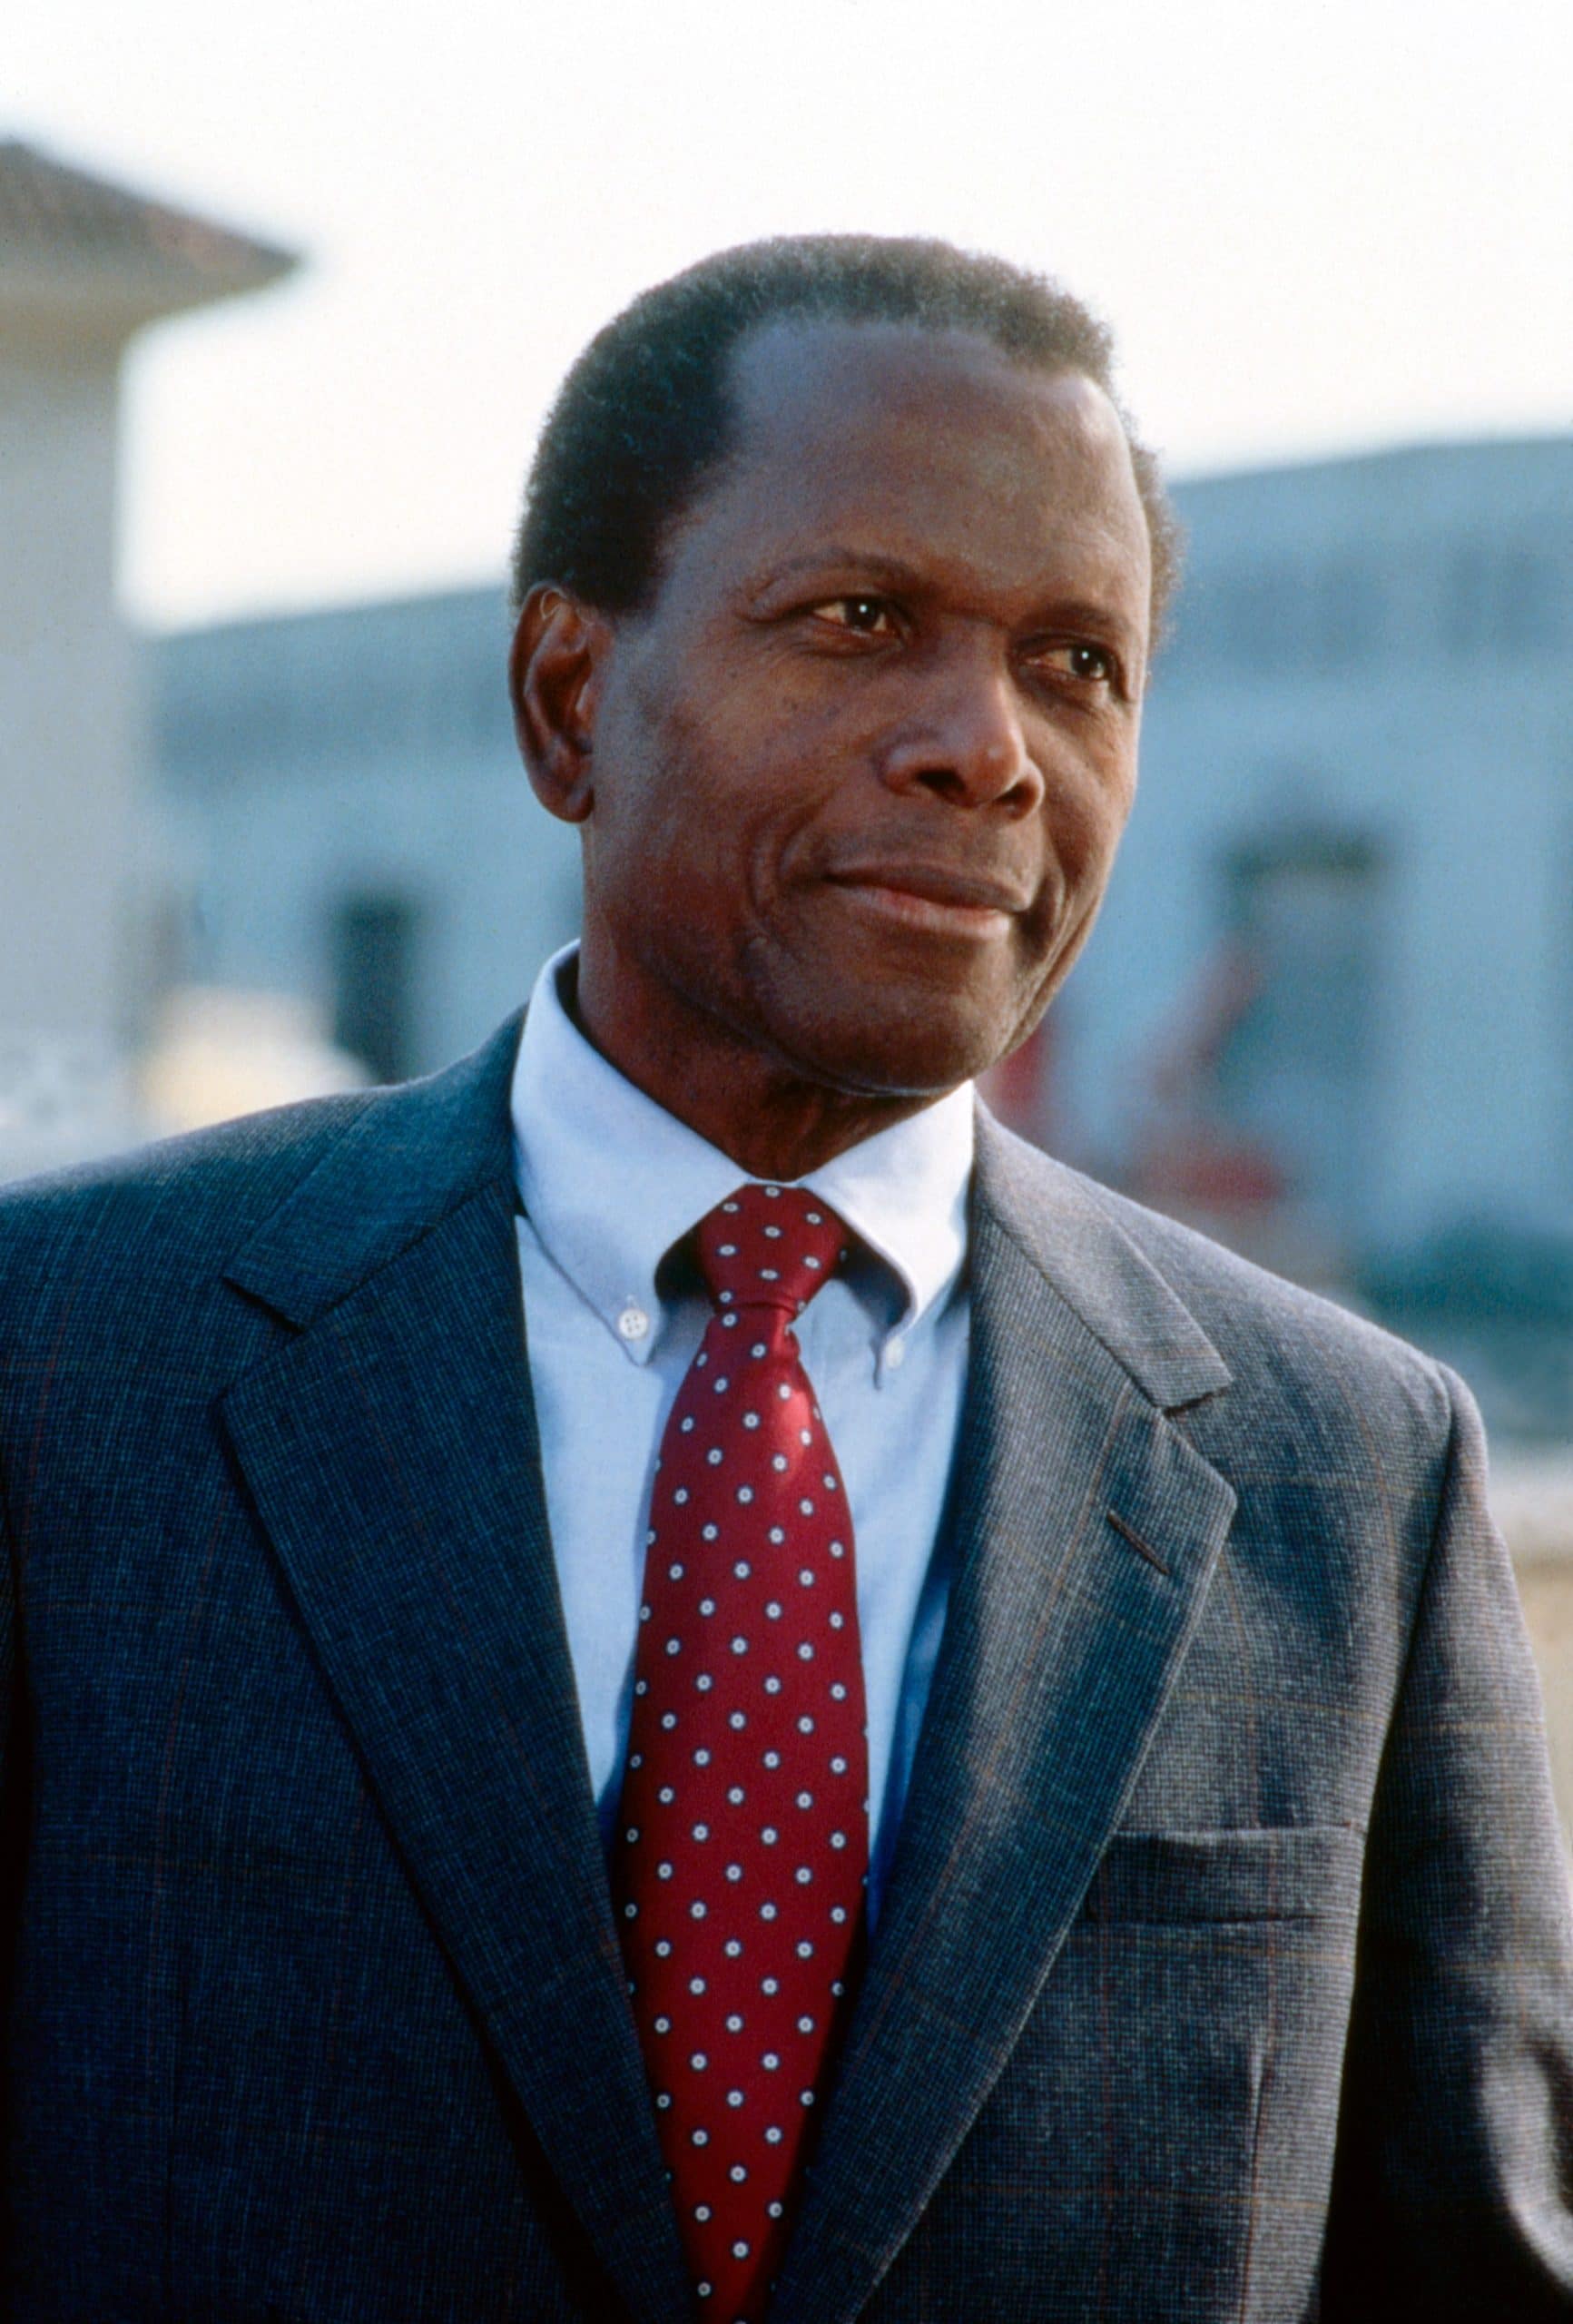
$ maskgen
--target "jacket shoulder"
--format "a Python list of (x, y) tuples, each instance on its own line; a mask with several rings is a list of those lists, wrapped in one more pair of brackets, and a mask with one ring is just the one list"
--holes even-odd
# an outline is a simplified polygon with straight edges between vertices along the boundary
[(1199, 1231), (1048, 1157), (990, 1124), (989, 1141), (994, 1167), (1008, 1170), (1016, 1204), (1035, 1209), (1047, 1224), (1046, 1248), (1068, 1224), (1072, 1235), (1127, 1254), (1126, 1264), (1150, 1269), (1210, 1342), (1236, 1384), (1227, 1403), (1297, 1433), (1331, 1427), (1339, 1433), (1362, 1410), (1375, 1428), (1398, 1428), (1435, 1444), (1450, 1436), (1457, 1403), (1469, 1393), (1433, 1359), (1351, 1306), (1278, 1275)]
[(80, 1322), (96, 1316), (99, 1330), (113, 1330), (133, 1315), (172, 1331), (194, 1290), (205, 1300), (239, 1260), (263, 1252), (322, 1278), (320, 1304), (329, 1304), (424, 1232), (467, 1193), (511, 1175), (513, 1149), (507, 1095), (521, 1019), (516, 1016), (470, 1056), (421, 1079), (287, 1106), (0, 1192), (0, 1339), (11, 1345), (64, 1300)]
[(1436, 1368), (1421, 1352), (1353, 1306), (1327, 1293), (1310, 1289), (1253, 1261), (1201, 1231), (1086, 1177), (1082, 1184), (1208, 1324), (1227, 1334), (1233, 1318), (1240, 1318), (1254, 1332), (1265, 1331), (1324, 1348), (1335, 1347), (1353, 1361), (1368, 1360), (1381, 1366)]
[(211, 1272), (249, 1232), (281, 1206), (383, 1093), (375, 1090), (298, 1102), (0, 1188), (0, 1305), (6, 1306), (89, 1274), (99, 1284), (129, 1269), (168, 1276)]

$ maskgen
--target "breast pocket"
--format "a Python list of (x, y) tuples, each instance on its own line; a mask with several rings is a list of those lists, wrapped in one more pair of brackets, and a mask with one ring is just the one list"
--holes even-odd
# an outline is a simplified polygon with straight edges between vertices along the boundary
[[(1342, 2057), (1351, 1995), (1363, 1848), (1362, 1835), (1341, 1827), (1116, 1835), (999, 2080), (957, 2161), (958, 2188), (1012, 2185), (1023, 2198), (1011, 2213), (1023, 2264), (1051, 2267), (1068, 2317), (1081, 2298), (1112, 2316), (1208, 2316), (1224, 2311), (1240, 2283), (1248, 2239), (1266, 2226), (1282, 2248), (1286, 2281), (1313, 2281), (1332, 2153)], [(1185, 2280), (1185, 2299), (1167, 2309), (1152, 2306), (1153, 2284)]]
[(1116, 1835), (1101, 1859), (1084, 1905), (1084, 1920), (1144, 1926), (1246, 1925), (1259, 1922), (1353, 1922), (1358, 1907), (1364, 1836), (1345, 1827), (1302, 1827), (1263, 1829)]
[(1204, 2190), (1224, 2203), (1260, 2189), (1264, 2135), (1290, 2123), (1312, 2188), (1331, 2161), (1340, 2073), (1352, 1979), (1363, 1849), (1362, 1835), (1340, 1827), (1117, 1835), (1101, 1860), (1066, 1951), (1064, 1991), (1056, 2005), (1057, 1968), (1042, 1997), (1065, 2038), (1096, 2044), (1109, 2078), (1098, 2103), (1098, 2134), (1133, 2182)]

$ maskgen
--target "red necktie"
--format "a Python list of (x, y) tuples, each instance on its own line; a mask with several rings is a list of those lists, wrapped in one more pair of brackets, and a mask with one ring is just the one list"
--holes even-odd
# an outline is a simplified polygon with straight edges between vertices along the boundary
[(628, 1757), (614, 1861), (614, 1885), (634, 2005), (684, 2244), (705, 2317), (723, 2324), (759, 2324), (784, 2251), (816, 2106), (827, 2093), (833, 2035), (844, 2014), (868, 1869), (867, 1754), (852, 1531), (839, 1469), (790, 1325), (845, 1256), (845, 1230), (834, 1212), (801, 1189), (749, 1183), (697, 1226), (697, 1255), (715, 1309), (664, 1429), (653, 1492)]

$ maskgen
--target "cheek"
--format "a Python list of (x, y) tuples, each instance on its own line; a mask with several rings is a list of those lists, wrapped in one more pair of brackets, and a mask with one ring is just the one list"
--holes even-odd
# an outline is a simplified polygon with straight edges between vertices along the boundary
[(1081, 794), (1082, 818), (1093, 846), (1101, 856), (1110, 853), (1125, 829), (1135, 798), (1136, 764), (1135, 729), (1111, 724), (1109, 729), (1088, 753), (1084, 764)]
[(827, 770), (845, 763), (805, 718), (791, 716), (774, 690), (757, 699), (723, 696), (713, 704), (673, 705), (661, 731), (659, 754), (663, 767), (662, 832), (674, 835), (718, 884), (723, 881), (760, 905), (772, 893), (821, 821), (829, 802)]
[(595, 737), (596, 793), (593, 820), (595, 848), (605, 874), (615, 872), (620, 880), (657, 879), (688, 867), (700, 871), (715, 852), (717, 821), (709, 793), (713, 788), (704, 734), (676, 703), (663, 699), (653, 690), (636, 689), (603, 723)]
[(1050, 792), (1046, 801), (1049, 851), (1067, 887), (1075, 890), (1103, 881), (1114, 857), (1129, 812), (1130, 789), (1116, 769), (1084, 770), (1077, 780)]
[(1100, 881), (1106, 877), (1124, 833), (1130, 812), (1131, 797), (1127, 788), (1121, 787), (1100, 793), (1096, 814), (1089, 821), (1088, 842), (1089, 864)]
[(767, 771), (752, 763), (723, 724), (672, 704), (659, 719), (644, 724), (635, 743), (636, 758), (618, 760), (619, 781), (609, 785), (595, 843), (603, 893), (616, 890), (641, 916), (658, 897), (672, 940), (687, 944), (703, 929), (711, 944), (759, 915), (772, 891), (782, 842)]

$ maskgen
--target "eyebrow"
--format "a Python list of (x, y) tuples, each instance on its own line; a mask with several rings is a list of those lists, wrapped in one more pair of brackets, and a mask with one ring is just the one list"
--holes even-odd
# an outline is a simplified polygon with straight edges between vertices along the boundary
[(770, 587), (797, 576), (831, 568), (854, 568), (891, 586), (919, 586), (921, 576), (906, 564), (874, 552), (863, 551), (840, 545), (830, 545), (773, 565), (752, 584), (755, 588)]

